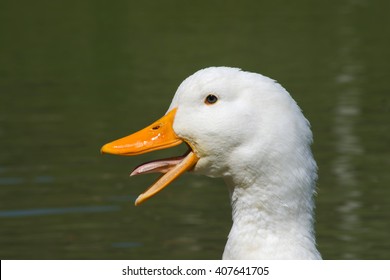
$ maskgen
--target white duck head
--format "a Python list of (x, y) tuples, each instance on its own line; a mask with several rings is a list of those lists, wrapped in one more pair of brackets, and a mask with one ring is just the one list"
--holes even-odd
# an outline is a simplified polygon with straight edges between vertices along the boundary
[(141, 165), (134, 170), (132, 175), (156, 172), (165, 174), (136, 200), (137, 206), (164, 188), (182, 173), (189, 170), (212, 177), (222, 177), (229, 187), (231, 197), (233, 224), (223, 256), (226, 259), (316, 259), (320, 257), (315, 245), (313, 225), (313, 215), (316, 172), (317, 168), (310, 149), (312, 138), (310, 126), (298, 106), (285, 89), (273, 80), (259, 74), (246, 72), (236, 68), (222, 67), (210, 67), (197, 72), (182, 82), (174, 97), (166, 115), (149, 126), (131, 135), (104, 145), (101, 152), (122, 155), (135, 155), (174, 146), (184, 142), (189, 146), (189, 150), (184, 156), (154, 161)]

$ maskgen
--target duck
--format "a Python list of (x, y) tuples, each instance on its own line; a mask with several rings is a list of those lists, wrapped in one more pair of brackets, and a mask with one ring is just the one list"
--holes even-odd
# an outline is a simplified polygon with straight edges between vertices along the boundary
[(135, 205), (139, 205), (155, 195), (165, 188), (182, 174), (188, 171), (214, 178), (222, 178), (228, 188), (232, 211), (232, 224), (221, 259), (245, 260), (264, 259), (272, 260), (303, 259), (322, 259), (315, 242), (314, 215), (317, 174), (317, 165), (311, 150), (313, 138), (310, 124), (293, 98), (278, 82), (261, 74), (245, 71), (238, 68), (221, 66), (202, 69), (189, 76), (180, 84), (165, 115), (148, 126), (132, 134), (105, 144), (101, 149), (102, 153), (126, 156), (134, 156), (172, 147), (185, 143), (189, 149), (184, 155), (147, 162), (136, 167), (131, 176), (152, 173), (161, 173), (160, 177), (136, 199)]

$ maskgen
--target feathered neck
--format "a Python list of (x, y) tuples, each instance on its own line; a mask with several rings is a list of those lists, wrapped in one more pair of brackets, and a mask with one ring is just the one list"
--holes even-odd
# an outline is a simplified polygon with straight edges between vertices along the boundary
[(249, 168), (225, 178), (230, 191), (233, 223), (223, 255), (223, 259), (321, 259), (320, 254), (316, 248), (315, 242), (313, 213), (314, 209), (313, 196), (315, 192), (316, 165), (309, 149), (294, 151), (298, 153), (289, 160), (274, 160), (272, 164), (255, 170)]

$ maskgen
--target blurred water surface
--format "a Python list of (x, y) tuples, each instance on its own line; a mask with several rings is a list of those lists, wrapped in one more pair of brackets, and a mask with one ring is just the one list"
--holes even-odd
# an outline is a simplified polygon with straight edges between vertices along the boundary
[(0, 259), (220, 259), (231, 223), (228, 193), (222, 181), (189, 174), (182, 177), (160, 194), (140, 207), (133, 207), (133, 200), (154, 180), (153, 175), (127, 178), (132, 168), (144, 161), (182, 153), (183, 147), (132, 158), (101, 156), (99, 150), (102, 144), (135, 131), (164, 114), (177, 87), (183, 79), (197, 70), (209, 66), (234, 66), (270, 76), (284, 85), (297, 101), (312, 124), (315, 140), (313, 148), (319, 167), (316, 225), (318, 246), (325, 259), (390, 259), (390, 190), (389, 73), (390, 49), (388, 1), (343, 0), (339, 1), (190, 1), (24, 1), (3, 0), (0, 4), (0, 202)]

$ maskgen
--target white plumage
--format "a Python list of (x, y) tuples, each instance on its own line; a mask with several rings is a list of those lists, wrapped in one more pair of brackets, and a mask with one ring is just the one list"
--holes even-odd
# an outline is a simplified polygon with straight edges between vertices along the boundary
[[(221, 67), (212, 67), (201, 70), (184, 80), (178, 89), (169, 108), (168, 113), (176, 110), (173, 122), (173, 130), (177, 137), (188, 144), (197, 159), (192, 171), (212, 177), (222, 177), (229, 188), (231, 200), (233, 223), (223, 255), (223, 259), (321, 259), (320, 254), (316, 248), (313, 224), (314, 195), (317, 167), (311, 152), (312, 135), (309, 124), (296, 103), (285, 89), (273, 80), (259, 74), (245, 72), (235, 68)], [(154, 170), (169, 174), (171, 166)], [(210, 95), (217, 98), (216, 102), (207, 102)], [(139, 173), (148, 173), (148, 163)], [(163, 161), (166, 167), (168, 160), (155, 162), (161, 165)]]

